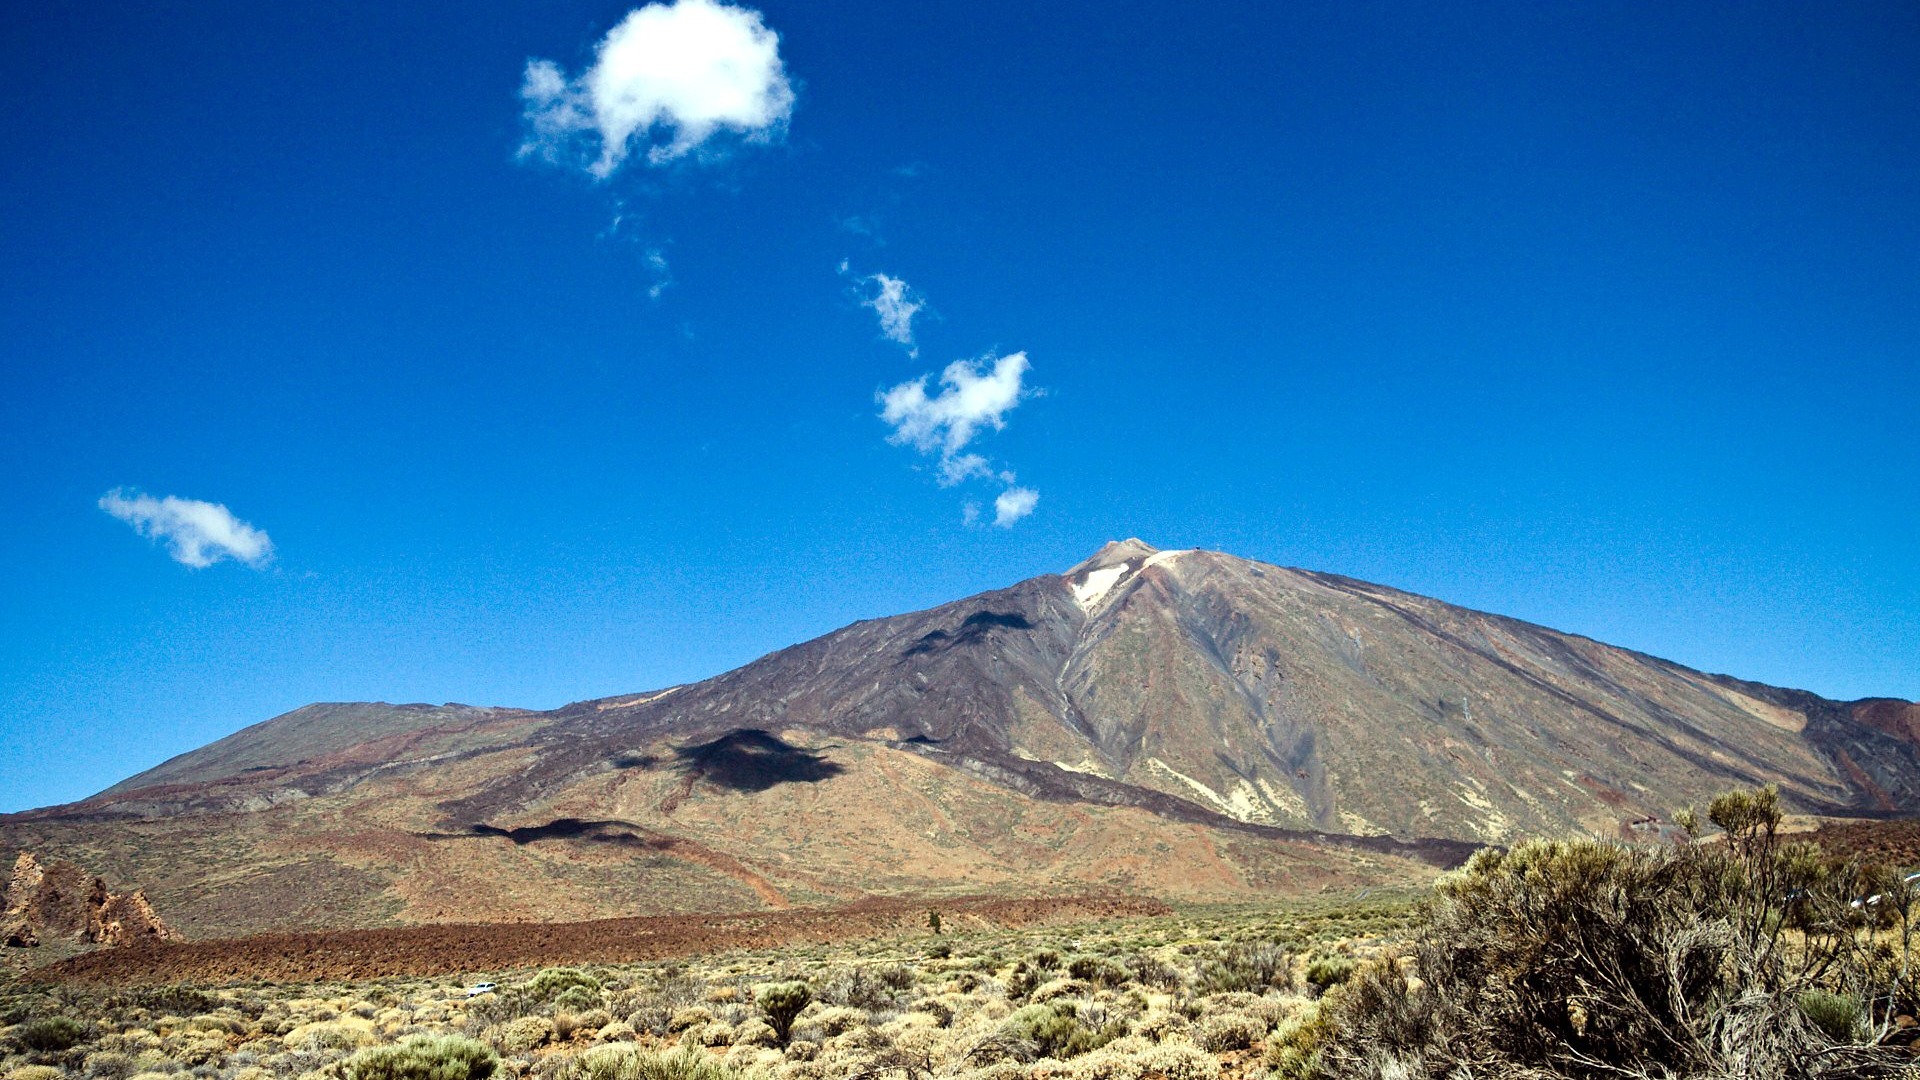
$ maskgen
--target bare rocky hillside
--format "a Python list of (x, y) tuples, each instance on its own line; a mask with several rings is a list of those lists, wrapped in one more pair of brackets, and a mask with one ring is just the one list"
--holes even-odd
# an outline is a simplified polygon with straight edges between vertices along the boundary
[(1080, 565), (930, 610), (858, 623), (703, 682), (538, 711), (457, 706), (311, 705), (134, 776), (85, 802), (0, 818), (0, 845), (56, 852), (143, 884), (190, 935), (504, 918), (583, 918), (842, 903), (873, 895), (1112, 890), (1212, 899), (1418, 881), (1481, 844), (1540, 834), (1659, 835), (1676, 811), (1731, 786), (1775, 782), (1795, 809), (1832, 816), (1888, 816), (1920, 809), (1920, 706), (1887, 698), (1848, 703), (1700, 672), (1588, 639), (1354, 580), (1199, 551), (1158, 551), (1135, 540), (1113, 543)]

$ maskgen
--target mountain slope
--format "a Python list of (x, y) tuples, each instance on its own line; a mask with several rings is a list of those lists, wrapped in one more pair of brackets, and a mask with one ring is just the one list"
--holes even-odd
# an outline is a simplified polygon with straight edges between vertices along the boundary
[(82, 803), (0, 819), (0, 842), (73, 857), (148, 887), (164, 914), (187, 932), (497, 917), (568, 918), (825, 902), (873, 893), (1110, 888), (1212, 898), (1420, 879), (1482, 842), (1575, 831), (1607, 836), (1658, 832), (1674, 811), (1734, 784), (1777, 783), (1796, 808), (1825, 814), (1879, 814), (1920, 808), (1920, 707), (1885, 699), (1849, 704), (1698, 672), (1595, 641), (1337, 576), (1275, 567), (1207, 551), (1161, 552), (1133, 540), (1115, 543), (1073, 568), (925, 611), (860, 622), (700, 683), (535, 712), (455, 706), (311, 705), (170, 761)]

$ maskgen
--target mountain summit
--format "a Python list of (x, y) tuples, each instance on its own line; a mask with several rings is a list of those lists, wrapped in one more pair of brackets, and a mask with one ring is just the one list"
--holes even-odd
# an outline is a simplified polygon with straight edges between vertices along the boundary
[(1876, 815), (1920, 809), (1920, 706), (1888, 698), (1846, 703), (1697, 671), (1599, 642), (1368, 583), (1200, 550), (1161, 550), (1128, 538), (1068, 569), (917, 613), (863, 621), (699, 683), (578, 703), (548, 712), (456, 706), (318, 705), (296, 710), (163, 764), (81, 803), (0, 819), (0, 839), (18, 846), (120, 861), (112, 871), (146, 886), (185, 929), (233, 919), (251, 897), (292, 896), (272, 917), (336, 925), (482, 917), (581, 917), (652, 910), (711, 910), (913, 891), (1109, 887), (1207, 898), (1405, 879), (1458, 860), (1476, 844), (1552, 834), (1659, 835), (1675, 811), (1733, 785), (1775, 783), (1798, 810), (1835, 815)]

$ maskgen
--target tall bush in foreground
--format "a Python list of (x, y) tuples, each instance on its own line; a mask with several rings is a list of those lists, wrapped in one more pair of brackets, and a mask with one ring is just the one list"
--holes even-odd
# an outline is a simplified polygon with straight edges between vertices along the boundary
[(761, 1012), (774, 1031), (780, 1045), (785, 1046), (789, 1041), (794, 1020), (813, 1000), (812, 989), (804, 982), (790, 982), (766, 984), (756, 989), (756, 1000)]
[[(1822, 857), (1816, 848), (1780, 839), (1777, 794), (1766, 788), (1715, 799), (1708, 817), (1727, 834), (1721, 841), (1654, 849), (1587, 841), (1536, 841), (1476, 855), (1462, 872), (1437, 885), (1409, 958), (1413, 977), (1397, 962), (1374, 963), (1329, 993), (1321, 1065), (1339, 1077), (1805, 1078), (1815, 1080), (1902, 1075), (1913, 1059), (1883, 1044), (1897, 1013), (1910, 1007), (1914, 899), (1897, 877)], [(1859, 1022), (1849, 1022), (1836, 1002), (1860, 1002)]]

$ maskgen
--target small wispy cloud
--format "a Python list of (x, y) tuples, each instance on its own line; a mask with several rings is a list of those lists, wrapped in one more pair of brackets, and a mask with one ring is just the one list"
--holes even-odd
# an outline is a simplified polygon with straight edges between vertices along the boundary
[(132, 526), (137, 533), (168, 544), (170, 556), (178, 563), (199, 569), (230, 558), (259, 569), (270, 562), (275, 548), (266, 532), (236, 518), (224, 505), (172, 496), (157, 498), (131, 489), (117, 488), (104, 494), (96, 504), (110, 515)]
[(918, 351), (914, 338), (912, 324), (914, 317), (925, 308), (925, 300), (909, 286), (905, 280), (884, 274), (875, 274), (861, 279), (862, 288), (872, 291), (861, 299), (862, 305), (874, 311), (878, 318), (883, 336), (907, 349), (910, 356), (917, 357)]
[(925, 298), (903, 279), (880, 273), (865, 275), (854, 275), (849, 259), (842, 259), (838, 266), (838, 273), (853, 280), (853, 289), (860, 305), (875, 312), (883, 337), (907, 349), (910, 358), (919, 356), (913, 328), (913, 319), (928, 306)]
[[(967, 448), (981, 433), (1005, 429), (1008, 413), (1033, 394), (1024, 383), (1030, 365), (1024, 351), (1003, 356), (951, 362), (940, 374), (938, 393), (930, 393), (931, 373), (899, 384), (879, 394), (882, 420), (892, 427), (889, 440), (937, 459), (939, 485), (948, 488), (972, 479), (996, 480), (1008, 486), (995, 501), (995, 524), (1007, 528), (1033, 511), (1039, 494), (1030, 488), (1016, 487), (1013, 472), (996, 468), (988, 458)], [(964, 520), (971, 525), (979, 518), (979, 508), (970, 502), (963, 510)]]
[(874, 215), (852, 214), (838, 219), (839, 226), (846, 231), (869, 240), (876, 247), (886, 246), (886, 241), (881, 232), (880, 220)]
[(1003, 528), (1011, 528), (1015, 523), (1031, 514), (1036, 507), (1039, 500), (1038, 492), (1030, 488), (1015, 486), (1004, 491), (994, 500), (995, 514), (994, 525)]
[(675, 0), (671, 3), (652, 3), (628, 13), (598, 44), (594, 63), (575, 78), (550, 59), (529, 60), (520, 92), (527, 133), (519, 155), (559, 165), (577, 165), (599, 180), (609, 178), (639, 150), (649, 165), (665, 165), (702, 150), (725, 132), (749, 142), (769, 143), (784, 133), (796, 99), (779, 51), (779, 38), (758, 11), (709, 0)]
[(657, 300), (674, 282), (668, 262), (662, 249), (656, 247), (645, 250), (644, 261), (652, 279), (648, 289), (648, 299)]

